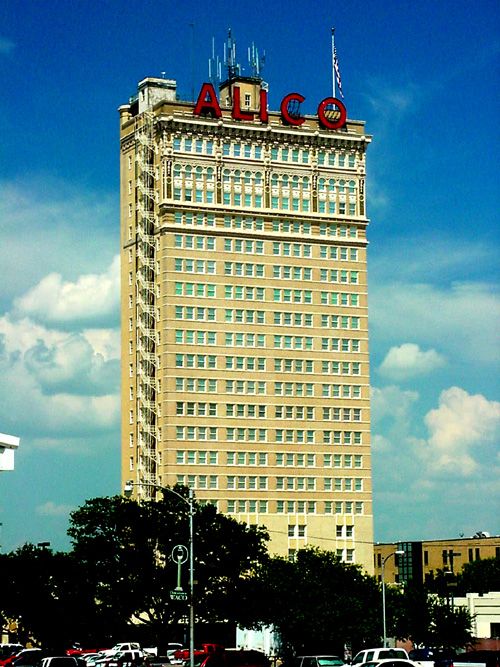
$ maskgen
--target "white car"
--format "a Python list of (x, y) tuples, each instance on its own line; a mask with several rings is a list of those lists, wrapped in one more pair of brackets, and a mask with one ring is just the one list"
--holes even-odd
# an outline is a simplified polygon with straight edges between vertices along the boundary
[(139, 643), (127, 642), (129, 643), (119, 643), (114, 646), (110, 649), (108, 649), (101, 651), (101, 655), (105, 656), (109, 655), (113, 655), (120, 651), (126, 651), (141, 650)]
[(385, 658), (387, 659), (375, 660), (361, 663), (360, 667), (420, 667), (417, 663), (408, 659), (400, 658)]
[(401, 659), (408, 660), (409, 657), (405, 649), (397, 648), (374, 648), (370, 649), (365, 649), (357, 653), (352, 662), (352, 665), (375, 661), (378, 661), (386, 659)]

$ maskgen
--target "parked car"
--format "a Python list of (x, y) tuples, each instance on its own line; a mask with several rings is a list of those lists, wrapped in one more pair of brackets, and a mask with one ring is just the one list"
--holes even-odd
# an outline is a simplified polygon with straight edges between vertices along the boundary
[(342, 667), (345, 665), (345, 661), (338, 656), (332, 655), (313, 655), (311, 656), (295, 656), (294, 663), (295, 667)]
[(352, 664), (359, 664), (386, 659), (400, 659), (409, 660), (409, 657), (405, 649), (397, 648), (373, 648), (369, 649), (365, 649), (357, 653), (353, 659)]
[(400, 658), (388, 658), (390, 659), (385, 659), (370, 661), (365, 663), (361, 663), (361, 667), (419, 667), (419, 664), (415, 662), (408, 659)]
[[(206, 652), (201, 651), (195, 652), (195, 667), (270, 667), (270, 661), (264, 653), (256, 650), (230, 649), (225, 649), (219, 646), (217, 649)], [(189, 661), (187, 658), (183, 664), (187, 667), (189, 666)]]
[[(486, 655), (487, 652), (481, 651), (473, 651), (456, 655), (452, 652), (443, 652), (435, 656), (434, 662), (432, 667), (486, 667), (488, 662)], [(493, 667), (497, 667), (498, 662), (495, 658), (491, 659), (491, 656), (489, 662), (493, 664)], [(420, 665), (427, 667), (426, 663), (421, 662)]]
[(4, 643), (0, 645), (0, 661), (8, 658), (14, 655), (17, 655), (20, 651), (24, 649), (24, 645), (13, 643)]
[(30, 649), (25, 649), (20, 652), (14, 659), (10, 664), (13, 667), (33, 667), (39, 663), (41, 659), (44, 655), (41, 649), (37, 648)]
[(260, 651), (256, 650), (232, 649), (226, 649), (223, 653), (224, 663), (225, 667), (270, 667), (270, 662), (266, 655)]
[(144, 663), (146, 655), (142, 650), (139, 649), (135, 650), (123, 650), (115, 651), (113, 654), (103, 655), (101, 659), (97, 660), (94, 664), (95, 667), (126, 667), (133, 664), (136, 665)]
[(170, 642), (166, 644), (166, 649), (165, 653), (167, 657), (168, 657), (170, 661), (173, 657), (176, 651), (181, 650), (182, 650), (183, 646), (182, 644), (173, 642)]
[(10, 656), (4, 659), (0, 660), (0, 667), (6, 667), (13, 664), (13, 662), (24, 655), (30, 655), (34, 652), (39, 652), (42, 650), (37, 648), (31, 649), (23, 648), (17, 652), (12, 653)]
[(38, 663), (40, 667), (85, 667), (85, 661), (75, 656), (53, 656), (44, 658)]
[(131, 642), (126, 643), (119, 643), (114, 646), (110, 649), (106, 649), (99, 652), (105, 655), (111, 655), (117, 652), (122, 651), (128, 651), (141, 650), (141, 647), (139, 643)]

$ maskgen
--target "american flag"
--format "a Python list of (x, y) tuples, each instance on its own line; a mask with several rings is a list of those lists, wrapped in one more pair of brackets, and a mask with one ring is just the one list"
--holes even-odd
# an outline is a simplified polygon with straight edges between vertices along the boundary
[(333, 54), (333, 63), (335, 74), (335, 76), (337, 84), (341, 97), (344, 98), (343, 92), (342, 89), (342, 84), (340, 71), (338, 62), (337, 53), (336, 47), (334, 47)]

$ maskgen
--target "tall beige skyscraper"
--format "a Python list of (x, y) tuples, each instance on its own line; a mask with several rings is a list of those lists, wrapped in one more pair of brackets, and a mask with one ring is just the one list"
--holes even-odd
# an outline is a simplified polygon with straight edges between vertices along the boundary
[(211, 84), (203, 84), (196, 103), (177, 100), (174, 80), (149, 78), (139, 82), (138, 95), (120, 108), (121, 166), (122, 350), (122, 480), (134, 480), (138, 497), (151, 497), (155, 485), (189, 484), (199, 501), (214, 503), (218, 510), (250, 524), (266, 525), (271, 535), (270, 551), (291, 555), (304, 545), (316, 545), (373, 571), (373, 553), (366, 250), (365, 153), (369, 140), (362, 121), (344, 120), (342, 103), (320, 102), (317, 115), (300, 116), (300, 94), (287, 95), (277, 112), (267, 110), (267, 92), (259, 77), (241, 77), (232, 72), (217, 92)]

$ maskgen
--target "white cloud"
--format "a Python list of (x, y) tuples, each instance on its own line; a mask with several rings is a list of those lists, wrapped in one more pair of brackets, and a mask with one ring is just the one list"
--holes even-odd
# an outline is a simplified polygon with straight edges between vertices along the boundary
[(66, 516), (75, 509), (74, 506), (62, 504), (58, 504), (52, 501), (48, 501), (43, 504), (38, 506), (37, 506), (35, 510), (37, 515), (44, 516)]
[(490, 401), (481, 395), (471, 395), (457, 386), (441, 392), (439, 407), (428, 412), (424, 420), (430, 433), (426, 446), (422, 453), (427, 461), (429, 475), (449, 474), (468, 477), (479, 470), (482, 465), (493, 462), (495, 456), (488, 450), (500, 433), (500, 402)]
[(418, 401), (419, 396), (418, 392), (409, 390), (403, 390), (393, 384), (382, 388), (374, 387), (371, 388), (371, 396), (372, 422), (375, 424), (385, 419), (389, 419), (397, 423), (408, 423), (410, 419), (410, 414), (414, 404)]
[(27, 315), (38, 321), (61, 325), (78, 322), (107, 322), (118, 317), (119, 304), (120, 262), (117, 255), (108, 269), (103, 274), (89, 274), (81, 276), (74, 282), (64, 281), (61, 275), (57, 273), (50, 274), (45, 277), (34, 287), (15, 301), (15, 309), (21, 315)]
[(419, 346), (413, 343), (405, 343), (398, 347), (392, 347), (387, 354), (378, 370), (381, 374), (391, 378), (399, 380), (426, 374), (444, 365), (445, 361), (443, 357), (433, 349), (425, 351), (421, 350)]
[(444, 524), (448, 535), (457, 535), (461, 532), (472, 533), (481, 528), (493, 531), (498, 530), (497, 508), (500, 501), (500, 461), (498, 449), (498, 437), (500, 430), (500, 404), (479, 394), (472, 395), (460, 387), (452, 387), (442, 392), (437, 405), (420, 417), (421, 401), (417, 401), (414, 393), (403, 392), (397, 386), (374, 390), (374, 411), (372, 460), (376, 532), (391, 535), (398, 539), (421, 539), (442, 538)]
[(116, 196), (106, 193), (97, 193), (75, 188), (61, 181), (30, 174), (29, 178), (12, 181), (0, 181), (0, 264), (2, 268), (2, 286), (0, 301), (7, 309), (14, 297), (19, 296), (48, 274), (58, 272), (67, 280), (75, 280), (80, 274), (98, 272), (111, 261), (119, 245), (118, 222)]
[(27, 351), (24, 358), (25, 366), (36, 379), (43, 392), (50, 394), (65, 392), (76, 394), (102, 395), (119, 389), (119, 359), (106, 361), (101, 354), (96, 354), (87, 339), (78, 334), (72, 334), (60, 342), (49, 347), (41, 340), (34, 346)]
[(104, 330), (101, 337), (95, 332), (91, 332), (89, 337), (79, 334), (71, 334), (47, 328), (34, 323), (27, 317), (17, 320), (11, 314), (0, 318), (0, 371), (2, 379), (0, 383), (0, 422), (23, 437), (36, 438), (41, 446), (65, 448), (72, 447), (91, 448), (97, 434), (116, 433), (119, 422), (119, 361), (117, 357), (106, 356), (94, 349), (89, 339), (95, 338), (103, 351), (111, 352), (113, 346), (111, 342), (117, 333)]
[(370, 290), (370, 310), (373, 339), (386, 341), (415, 339), (420, 346), (438, 347), (443, 350), (447, 358), (465, 359), (473, 363), (491, 363), (499, 360), (500, 343), (499, 339), (500, 303), (497, 290), (491, 284), (455, 283), (450, 286), (444, 285), (438, 287), (428, 284), (397, 283), (387, 284), (378, 282)]

